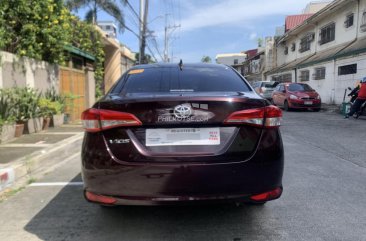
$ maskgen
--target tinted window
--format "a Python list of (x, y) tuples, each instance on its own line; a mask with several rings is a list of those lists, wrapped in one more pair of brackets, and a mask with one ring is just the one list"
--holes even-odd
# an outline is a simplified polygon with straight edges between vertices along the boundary
[(262, 82), (262, 87), (268, 88), (272, 88), (275, 86), (273, 86), (275, 82), (276, 81), (272, 81), (270, 82)]
[(288, 90), (291, 91), (298, 91), (302, 92), (307, 91), (311, 91), (313, 90), (309, 85), (305, 84), (291, 84), (288, 86)]
[(127, 74), (126, 81), (122, 92), (130, 93), (168, 92), (171, 93), (178, 92), (213, 92), (222, 91), (226, 92), (239, 91), (245, 92), (250, 90), (246, 84), (231, 68), (203, 66), (202, 67), (184, 66), (182, 72), (177, 65), (177, 67), (160, 67), (143, 69), (143, 72), (131, 74)]

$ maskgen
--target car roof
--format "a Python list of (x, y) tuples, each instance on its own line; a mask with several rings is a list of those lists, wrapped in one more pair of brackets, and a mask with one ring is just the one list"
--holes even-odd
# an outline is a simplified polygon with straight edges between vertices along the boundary
[[(178, 63), (155, 63), (153, 64), (145, 64), (133, 66), (131, 69), (144, 69), (163, 68), (175, 68), (179, 67)], [(183, 63), (182, 69), (183, 68), (184, 70), (184, 67), (203, 68), (201, 67), (209, 68), (224, 69), (231, 68), (231, 67), (226, 65), (220, 64), (199, 63)]]

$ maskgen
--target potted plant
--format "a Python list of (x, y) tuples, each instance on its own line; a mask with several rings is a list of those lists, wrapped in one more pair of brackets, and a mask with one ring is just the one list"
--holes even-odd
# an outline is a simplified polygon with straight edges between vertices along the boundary
[(14, 112), (13, 103), (10, 101), (11, 91), (7, 89), (0, 89), (0, 143), (6, 142), (9, 141), (15, 137), (15, 118), (13, 114)]
[(45, 98), (46, 98), (52, 101), (53, 108), (53, 112), (50, 124), (51, 127), (55, 127), (60, 126), (64, 123), (64, 117), (66, 97), (63, 95), (58, 94), (54, 88), (51, 88), (45, 92)]
[(29, 87), (21, 87), (23, 88), (16, 87), (14, 90), (14, 98), (13, 102), (16, 107), (16, 119), (17, 123), (24, 124), (24, 134), (28, 134), (40, 131), (42, 129), (43, 119), (38, 103), (41, 96), (37, 91)]
[(43, 130), (47, 130), (50, 124), (51, 118), (53, 114), (52, 107), (52, 101), (51, 101), (48, 99), (44, 98), (40, 98), (38, 104), (38, 105), (40, 109), (40, 113), (43, 118), (42, 129)]

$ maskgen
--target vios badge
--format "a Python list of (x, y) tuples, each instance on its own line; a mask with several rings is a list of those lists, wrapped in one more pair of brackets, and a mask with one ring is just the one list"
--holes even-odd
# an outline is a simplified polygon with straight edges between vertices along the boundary
[(182, 119), (190, 117), (192, 113), (192, 110), (190, 106), (184, 105), (179, 105), (174, 108), (174, 115), (176, 118), (180, 118)]

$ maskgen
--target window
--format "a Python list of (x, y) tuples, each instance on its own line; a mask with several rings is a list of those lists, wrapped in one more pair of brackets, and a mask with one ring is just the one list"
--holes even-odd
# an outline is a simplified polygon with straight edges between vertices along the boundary
[(295, 91), (304, 92), (313, 91), (313, 90), (309, 85), (305, 84), (301, 84), (293, 83), (295, 84), (291, 84), (288, 86), (288, 90), (291, 91), (297, 92)]
[(335, 40), (335, 23), (332, 23), (324, 27), (320, 30), (320, 37), (319, 44), (321, 45)]
[(288, 55), (288, 46), (285, 46), (284, 54), (287, 55)]
[(292, 43), (291, 47), (291, 51), (294, 52), (296, 49), (296, 43)]
[(363, 11), (361, 26), (360, 25), (360, 29), (362, 32), (366, 32), (366, 10), (364, 13)]
[(349, 27), (353, 26), (354, 22), (354, 15), (353, 13), (348, 15), (347, 14), (346, 21), (344, 23), (345, 28), (349, 28)]
[(315, 67), (313, 76), (314, 80), (318, 80), (325, 79), (326, 72), (326, 68), (324, 67), (318, 67), (320, 68), (316, 68)]
[[(157, 67), (144, 69), (143, 72), (136, 74), (127, 74), (127, 77), (119, 81), (125, 81), (125, 83), (120, 91), (124, 94), (132, 95), (136, 93), (152, 93), (156, 92), (161, 93), (192, 92), (234, 92), (241, 91), (245, 92), (249, 91), (249, 88), (243, 80), (237, 73), (230, 68), (222, 67), (199, 67), (183, 66), (183, 72), (177, 67)], [(119, 90), (112, 90), (115, 92)]]
[(353, 64), (349, 65), (341, 66), (338, 68), (338, 75), (343, 75), (356, 74), (357, 72), (357, 64)]
[(107, 25), (106, 28), (106, 30), (110, 30), (111, 28), (111, 26)]
[(309, 75), (309, 70), (303, 70), (305, 71), (301, 71), (300, 74), (300, 81), (308, 81), (310, 80)]
[(234, 59), (234, 65), (237, 65), (238, 63), (238, 59)]
[(300, 41), (300, 47), (299, 51), (300, 53), (310, 50), (311, 46), (311, 43), (314, 39), (314, 33), (309, 33), (303, 37)]

